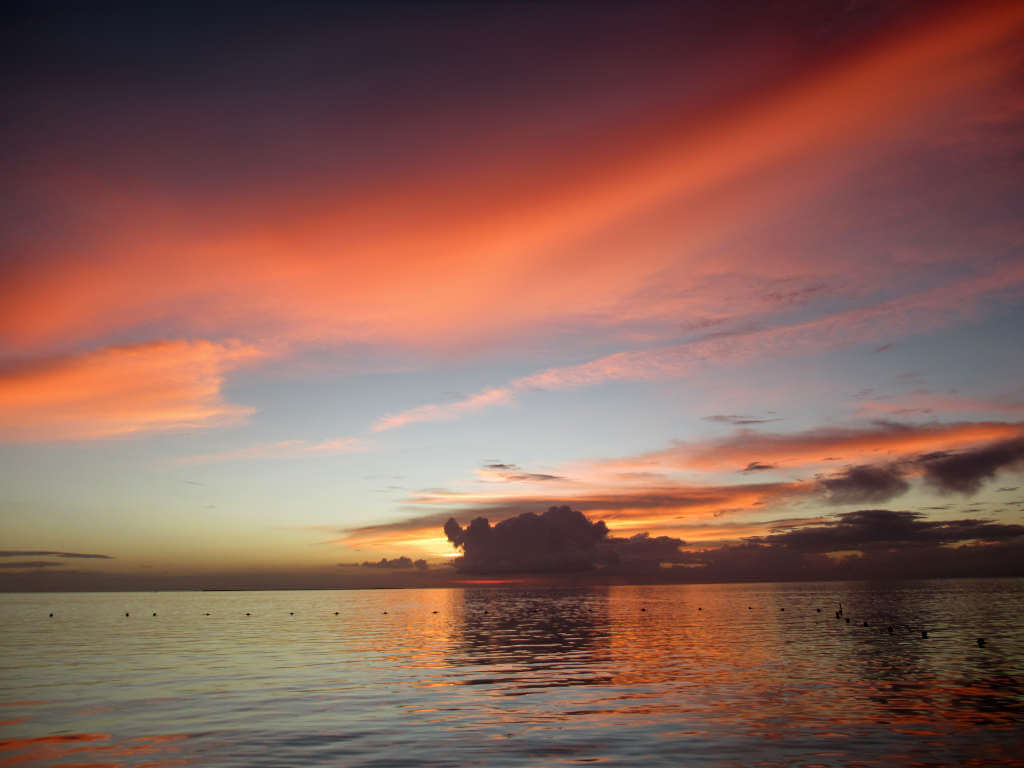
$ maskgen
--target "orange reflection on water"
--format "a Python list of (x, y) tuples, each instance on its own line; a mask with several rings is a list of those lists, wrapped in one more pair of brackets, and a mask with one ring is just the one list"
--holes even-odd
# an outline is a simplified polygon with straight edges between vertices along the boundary
[[(121, 742), (109, 743), (114, 737), (108, 733), (79, 733), (31, 738), (0, 740), (0, 754), (8, 755), (0, 759), (0, 767), (57, 761), (62, 768), (121, 768), (129, 758), (133, 768), (163, 768), (169, 766), (184, 765), (186, 761), (178, 759), (164, 759), (139, 763), (134, 760), (143, 755), (157, 755), (165, 750), (178, 751), (172, 745), (188, 739), (188, 734), (167, 734), (131, 738)], [(80, 758), (89, 762), (64, 762), (70, 758)], [(123, 758), (111, 762), (109, 758)], [(98, 757), (104, 762), (93, 762)]]

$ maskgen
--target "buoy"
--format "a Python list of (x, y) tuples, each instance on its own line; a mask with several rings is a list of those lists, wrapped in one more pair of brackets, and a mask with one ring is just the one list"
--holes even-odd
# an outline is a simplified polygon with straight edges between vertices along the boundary
[(435, 610), (431, 612), (434, 614), (438, 614), (438, 612), (439, 611)]
[(289, 615), (293, 616), (294, 614), (294, 612), (289, 612)]
[(864, 627), (868, 627), (869, 625), (867, 621), (864, 621), (862, 626)]
[(250, 616), (251, 614), (248, 612), (245, 613), (246, 616)]
[(846, 623), (849, 624), (851, 623), (851, 620), (848, 616), (845, 620)]
[(702, 607), (700, 607), (699, 606), (698, 611), (702, 611)]
[(748, 606), (748, 610), (752, 610), (752, 606)]
[(52, 613), (53, 612), (49, 613), (49, 617), (51, 618), (55, 615)]
[(817, 613), (821, 613), (821, 608), (817, 608), (816, 611)]
[(383, 611), (383, 615), (387, 615), (389, 613), (386, 611), (387, 610)]
[(157, 613), (155, 612), (153, 612), (152, 616), (155, 617), (157, 616)]
[(986, 642), (985, 638), (979, 638), (978, 637), (977, 642), (978, 647), (984, 647)]
[(644, 607), (642, 607), (641, 610), (642, 612), (646, 612), (647, 609)]
[(922, 640), (928, 638), (928, 633), (926, 630), (922, 630), (921, 633)]
[(890, 624), (887, 628), (887, 632), (890, 634), (893, 634), (894, 630), (893, 626), (891, 625)]
[(780, 608), (780, 611), (784, 611), (785, 610), (784, 606), (783, 608)]
[(127, 617), (130, 615), (129, 612), (126, 612), (125, 615)]
[(205, 616), (209, 616), (212, 615), (208, 612), (204, 613)]
[(339, 613), (340, 612), (336, 611), (334, 613), (335, 616), (339, 615)]

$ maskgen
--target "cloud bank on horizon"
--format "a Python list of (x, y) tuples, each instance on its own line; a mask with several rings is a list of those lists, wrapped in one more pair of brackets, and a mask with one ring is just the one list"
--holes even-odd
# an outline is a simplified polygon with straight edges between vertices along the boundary
[[(728, 572), (741, 542), (766, 572), (793, 573), (796, 541), (845, 536), (864, 567), (895, 568), (865, 531), (902, 526), (914, 535), (886, 540), (889, 554), (927, 541), (929, 562), (963, 573), (979, 548), (1011, 547), (1024, 514), (1024, 359), (1018, 329), (1024, 321), (1024, 240), (1020, 159), (1024, 122), (1024, 5), (1012, 2), (866, 2), (844, 9), (824, 0), (802, 4), (666, 3), (515, 6), (348, 4), (245, 14), (182, 5), (148, 12), (115, 2), (92, 14), (22, 7), (5, 30), (5, 95), (13, 116), (0, 149), (5, 207), (0, 217), (0, 541), (25, 573), (61, 570), (41, 553), (110, 551), (109, 561), (79, 559), (85, 572), (124, 574), (336, 568), (342, 560), (391, 577), (460, 553), (467, 574), (502, 551), (515, 564), (559, 573), (564, 563), (637, 570), (641, 561), (680, 574), (698, 567)], [(802, 562), (825, 574), (827, 553), (801, 550)], [(514, 554), (550, 528), (552, 549)], [(952, 529), (991, 536), (941, 538)]]

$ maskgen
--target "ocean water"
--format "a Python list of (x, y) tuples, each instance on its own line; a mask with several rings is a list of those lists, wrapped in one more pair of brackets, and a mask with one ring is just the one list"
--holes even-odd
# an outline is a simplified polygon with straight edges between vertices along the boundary
[[(954, 765), (1024, 765), (1024, 580), (950, 580), (924, 582), (759, 584), (548, 589), (474, 587), (432, 590), (0, 594), (0, 766), (422, 766), (607, 764), (627, 766)], [(845, 618), (834, 617), (841, 601)]]

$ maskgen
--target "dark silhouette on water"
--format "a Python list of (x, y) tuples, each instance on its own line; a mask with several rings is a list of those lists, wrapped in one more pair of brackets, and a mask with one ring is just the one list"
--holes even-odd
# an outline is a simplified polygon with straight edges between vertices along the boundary
[(927, 639), (928, 637), (928, 631), (926, 630), (922, 630), (921, 633), (921, 638), (923, 639)]
[(979, 638), (978, 637), (977, 642), (978, 647), (985, 647), (986, 642), (985, 638)]

